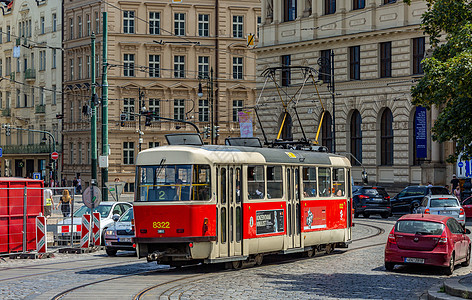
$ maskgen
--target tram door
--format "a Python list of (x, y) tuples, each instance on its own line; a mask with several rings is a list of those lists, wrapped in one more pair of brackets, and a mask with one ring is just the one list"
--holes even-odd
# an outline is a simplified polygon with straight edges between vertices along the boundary
[(296, 248), (301, 247), (301, 230), (300, 223), (301, 225), (300, 214), (300, 199), (299, 168), (287, 168), (286, 172), (287, 196), (287, 233), (289, 237), (289, 248)]
[(220, 177), (219, 180), (219, 194), (217, 207), (218, 211), (217, 217), (218, 219), (218, 241), (220, 257), (222, 257), (242, 255), (242, 189), (242, 168), (239, 166), (235, 167), (231, 166), (230, 167), (222, 166), (219, 170)]

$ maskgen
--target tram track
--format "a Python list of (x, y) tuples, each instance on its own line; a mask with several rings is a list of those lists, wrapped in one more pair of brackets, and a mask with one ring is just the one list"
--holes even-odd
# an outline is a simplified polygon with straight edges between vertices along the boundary
[[(188, 274), (176, 274), (177, 278), (175, 278), (146, 287), (134, 294), (134, 296), (130, 299), (137, 300), (141, 300), (146, 298), (171, 299), (180, 298), (189, 290), (194, 286), (187, 287), (202, 280), (217, 276), (225, 272), (231, 272), (235, 270), (221, 270), (215, 271), (213, 267), (212, 269), (199, 274), (192, 273)], [(112, 281), (117, 281), (131, 277), (143, 275), (149, 275), (166, 271), (171, 271), (177, 269), (161, 269), (157, 270), (150, 270), (117, 276), (110, 278), (103, 279), (90, 282), (68, 289), (67, 290), (57, 294), (50, 299), (57, 300), (65, 298), (68, 295), (81, 289)], [(362, 241), (376, 237), (385, 233), (384, 229), (374, 225), (363, 223), (357, 223), (360, 225), (370, 227), (376, 230), (376, 232), (372, 234), (352, 240), (354, 242)], [(280, 261), (276, 261), (257, 267), (264, 269), (280, 264), (293, 263), (291, 262), (300, 261), (300, 257), (295, 258), (290, 258)], [(382, 242), (337, 252), (336, 253), (342, 254), (353, 251), (374, 247), (385, 244), (386, 243)], [(191, 268), (202, 267), (200, 266), (193, 266), (185, 269), (191, 271)]]

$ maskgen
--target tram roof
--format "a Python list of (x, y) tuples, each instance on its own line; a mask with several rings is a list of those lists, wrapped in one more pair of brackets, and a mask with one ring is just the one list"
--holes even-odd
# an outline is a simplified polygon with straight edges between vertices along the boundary
[(247, 163), (251, 164), (266, 163), (289, 163), (304, 164), (329, 165), (350, 166), (349, 160), (345, 157), (330, 153), (322, 152), (295, 150), (275, 148), (262, 148), (235, 146), (219, 145), (189, 146), (191, 145), (174, 145), (172, 146), (162, 146), (145, 150), (138, 154), (136, 162), (137, 165), (158, 165), (164, 157), (165, 159), (165, 164), (181, 164), (185, 163), (194, 164), (237, 163)]

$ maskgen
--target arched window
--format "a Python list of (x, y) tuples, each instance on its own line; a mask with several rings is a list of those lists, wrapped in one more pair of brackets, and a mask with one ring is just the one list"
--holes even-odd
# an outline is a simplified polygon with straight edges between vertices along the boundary
[(390, 109), (386, 108), (382, 115), (381, 120), (381, 165), (393, 165), (393, 117), (392, 113)]
[(351, 158), (351, 164), (354, 165), (359, 165), (358, 161), (362, 163), (362, 134), (361, 127), (362, 121), (361, 116), (358, 110), (355, 110), (352, 116), (351, 121), (350, 127), (351, 139), (351, 154), (358, 160), (356, 161), (355, 159)]
[[(283, 128), (282, 131), (281, 138), (282, 140), (291, 141), (293, 140), (292, 129), (293, 124), (292, 123), (292, 119), (289, 113), (285, 112), (286, 115)], [(283, 116), (282, 119), (283, 121)]]
[(322, 146), (323, 146), (327, 147), (330, 152), (332, 151), (332, 120), (331, 115), (327, 112), (325, 112), (322, 125)]

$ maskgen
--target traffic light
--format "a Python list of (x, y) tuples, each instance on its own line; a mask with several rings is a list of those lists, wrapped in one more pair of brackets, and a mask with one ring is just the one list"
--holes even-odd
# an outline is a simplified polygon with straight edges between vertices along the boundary
[(122, 113), (121, 115), (120, 113), (120, 126), (123, 127), (125, 126), (125, 121), (127, 121), (127, 114)]
[(204, 132), (204, 137), (207, 138), (211, 137), (210, 136), (210, 131), (209, 133), (210, 129), (210, 126), (205, 126), (204, 129), (203, 134)]
[(92, 101), (95, 106), (98, 106), (100, 103), (100, 101), (98, 96), (95, 92), (92, 96)]
[(5, 134), (6, 136), (10, 136), (11, 134), (11, 130), (9, 125), (6, 125), (6, 129)]
[(151, 126), (152, 122), (152, 119), (151, 112), (147, 112), (145, 113), (146, 117), (145, 122), (145, 126)]
[(218, 137), (219, 135), (219, 130), (220, 126), (216, 126), (215, 124), (213, 132), (214, 134), (214, 138)]

